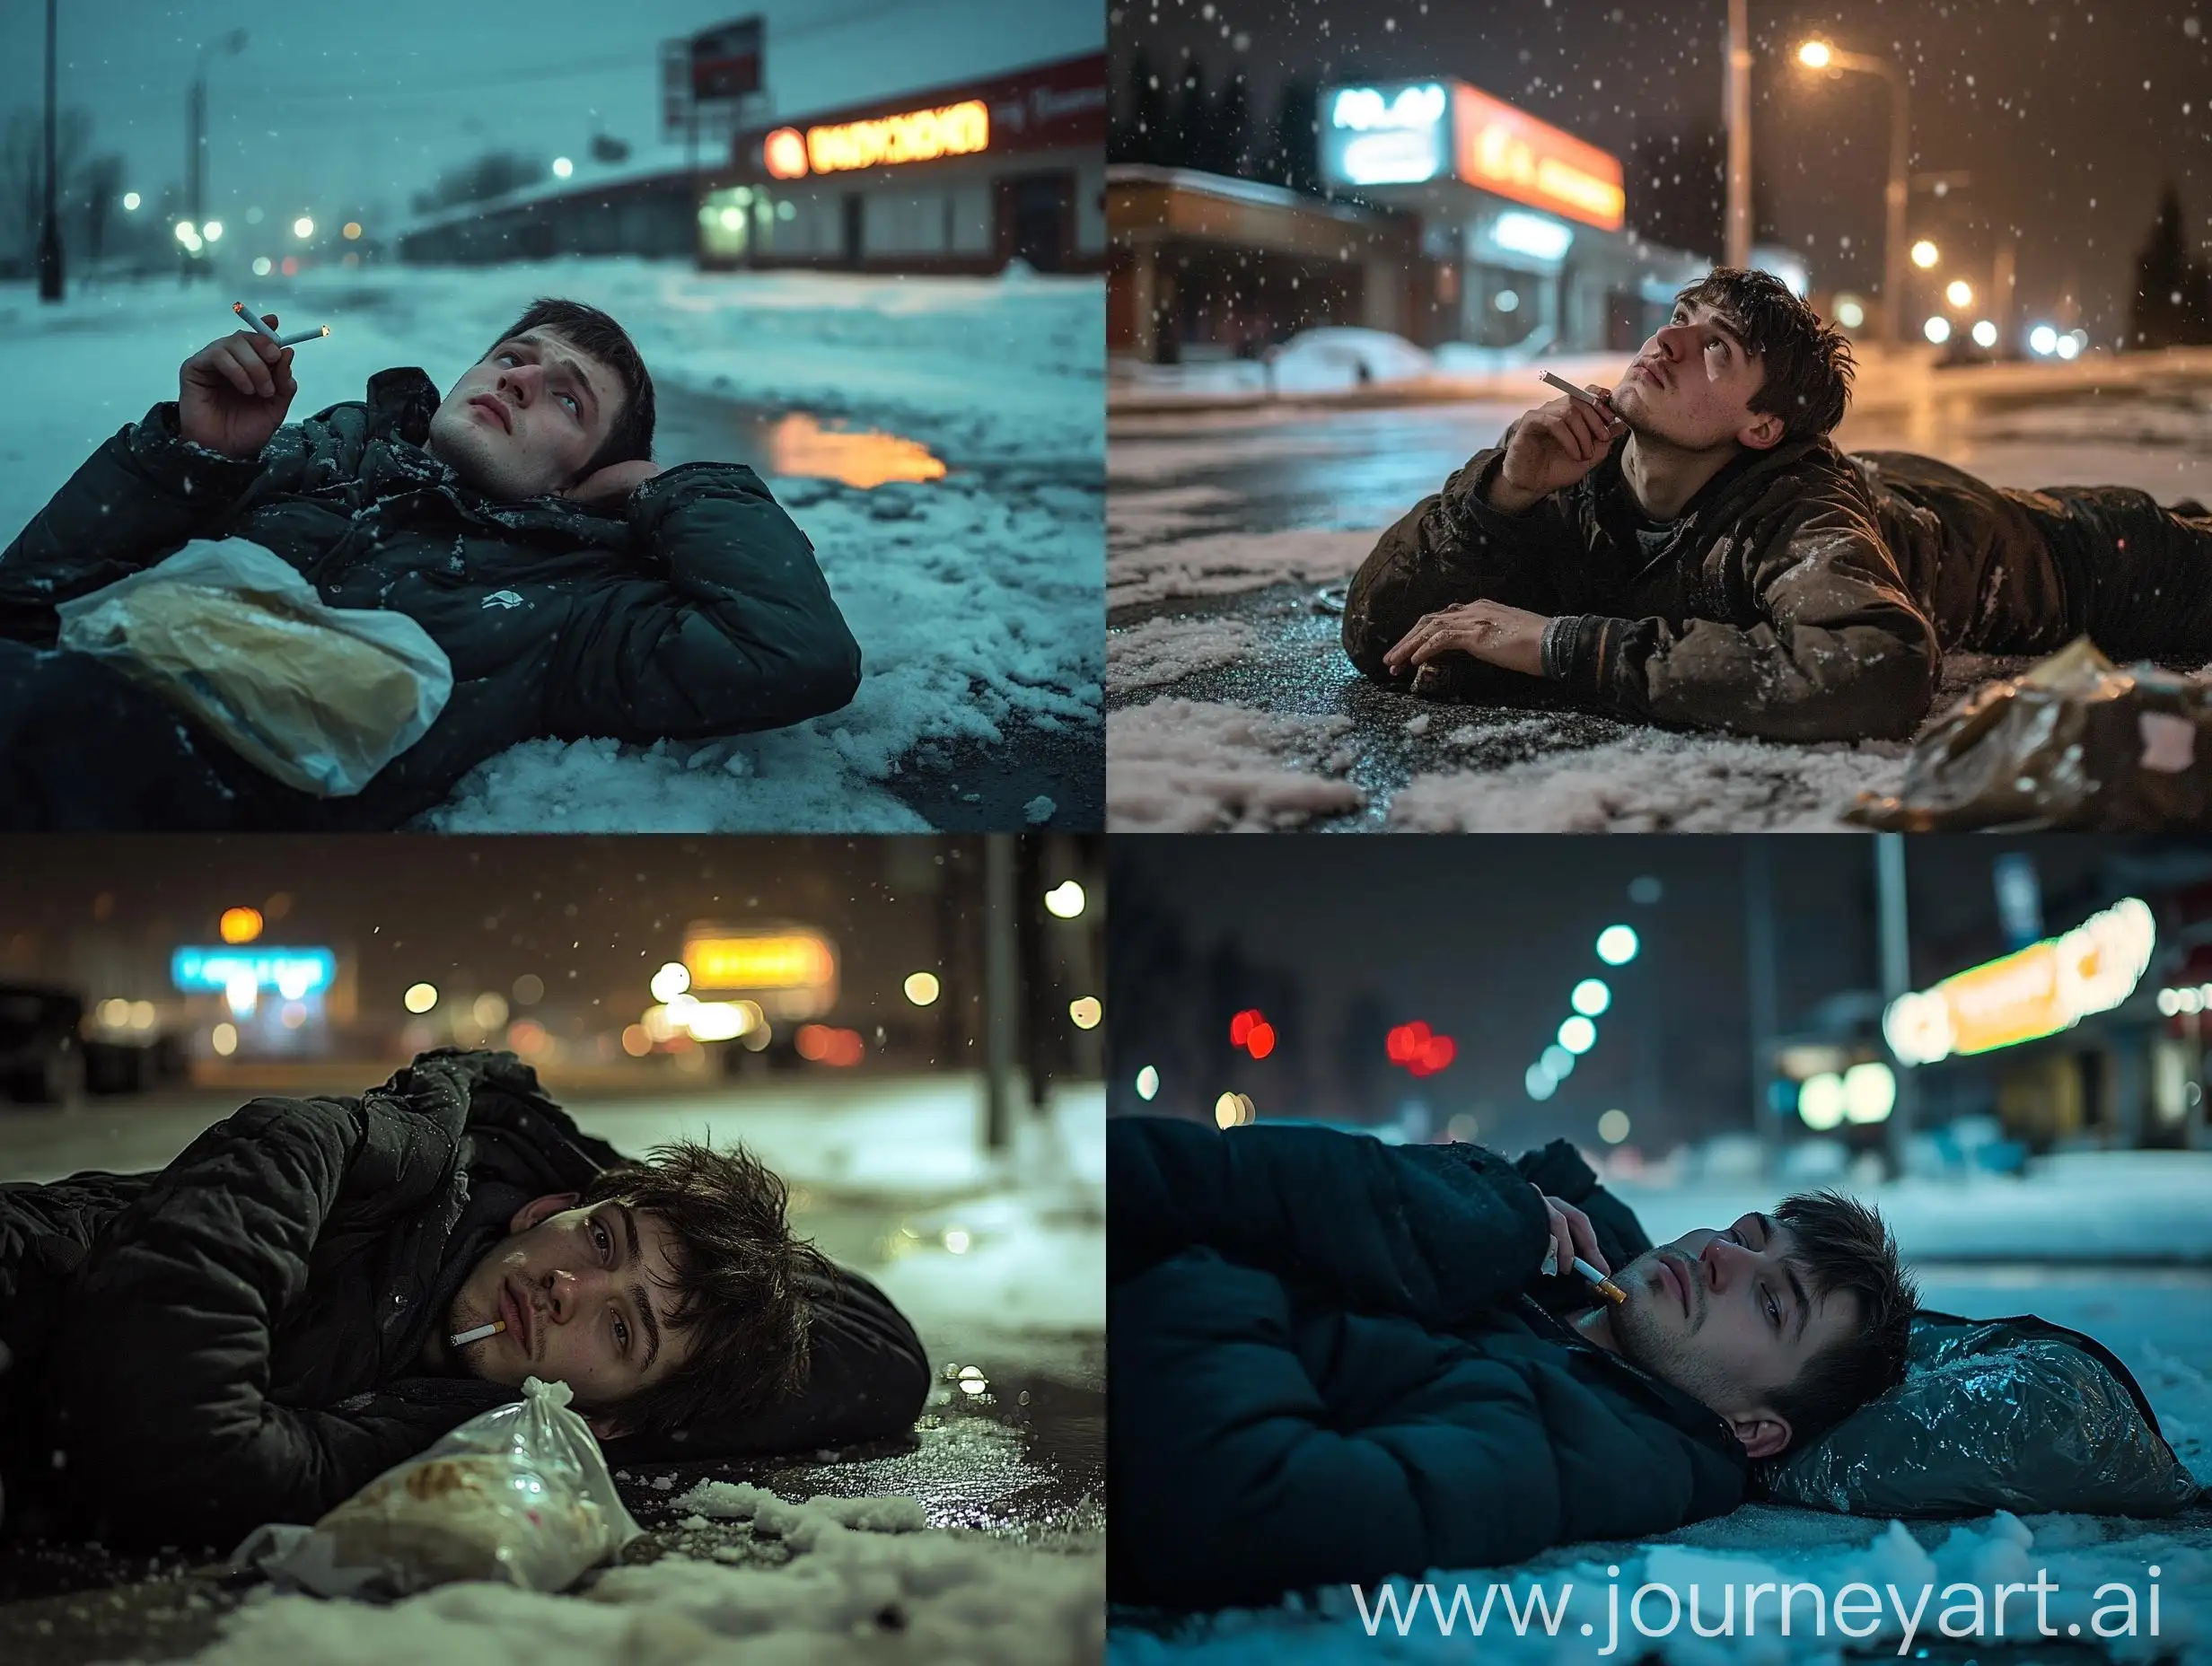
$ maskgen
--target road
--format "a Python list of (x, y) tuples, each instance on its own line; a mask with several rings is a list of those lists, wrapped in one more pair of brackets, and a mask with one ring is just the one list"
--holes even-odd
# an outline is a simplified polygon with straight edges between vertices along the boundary
[[(1111, 825), (1120, 830), (1299, 826), (1322, 830), (1716, 830), (1764, 827), (1830, 827), (1856, 788), (1887, 788), (1901, 770), (1901, 746), (1798, 748), (1679, 736), (1580, 714), (1477, 706), (1438, 707), (1365, 682), (1339, 648), (1341, 585), (1379, 534), (1548, 390), (1527, 399), (1132, 411), (1109, 419), (1109, 729), (1114, 759)], [(1937, 455), (2008, 487), (2105, 480), (2142, 487), (2165, 502), (2212, 495), (2212, 364), (2200, 355), (2115, 373), (2108, 360), (2038, 371), (2032, 387), (2014, 367), (1864, 376), (1856, 406), (1836, 437), (1847, 450), (1906, 449)], [(1946, 670), (1946, 696), (2010, 668), (2001, 661), (1965, 657)]]

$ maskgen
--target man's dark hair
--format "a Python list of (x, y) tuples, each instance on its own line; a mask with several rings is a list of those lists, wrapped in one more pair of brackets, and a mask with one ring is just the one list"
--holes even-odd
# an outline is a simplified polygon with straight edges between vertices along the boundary
[(1795, 1241), (1794, 1255), (1817, 1302), (1844, 1292), (1856, 1298), (1859, 1323), (1855, 1333), (1834, 1341), (1807, 1360), (1795, 1382), (1768, 1396), (1773, 1408), (1792, 1425), (1791, 1450), (1801, 1449), (1824, 1434), (1856, 1409), (1904, 1380), (1912, 1321), (1919, 1296), (1913, 1282), (1900, 1267), (1896, 1241), (1877, 1213), (1838, 1193), (1825, 1192), (1791, 1196), (1772, 1211), (1777, 1223), (1789, 1229)]
[(666, 1434), (747, 1416), (804, 1383), (808, 1359), (808, 1282), (829, 1276), (828, 1265), (812, 1245), (792, 1237), (786, 1219), (787, 1189), (780, 1179), (742, 1149), (722, 1151), (686, 1140), (654, 1147), (646, 1163), (603, 1170), (587, 1186), (582, 1202), (588, 1206), (619, 1198), (662, 1221), (667, 1232), (678, 1298), (669, 1320), (694, 1338), (690, 1354), (677, 1369), (609, 1409), (641, 1431)]
[(1740, 338), (1746, 351), (1762, 360), (1765, 380), (1748, 405), (1754, 414), (1775, 414), (1783, 419), (1785, 441), (1829, 434), (1840, 423), (1848, 407), (1856, 367), (1849, 343), (1839, 330), (1825, 322), (1779, 278), (1762, 271), (1720, 267), (1677, 294), (1677, 304), (1698, 302), (1716, 311)]
[(576, 478), (583, 480), (599, 469), (620, 462), (650, 460), (656, 417), (654, 384), (638, 351), (623, 328), (610, 314), (586, 304), (557, 298), (540, 297), (487, 349), (486, 357), (502, 343), (535, 329), (551, 330), (574, 347), (613, 369), (623, 384), (619, 412), (604, 441)]

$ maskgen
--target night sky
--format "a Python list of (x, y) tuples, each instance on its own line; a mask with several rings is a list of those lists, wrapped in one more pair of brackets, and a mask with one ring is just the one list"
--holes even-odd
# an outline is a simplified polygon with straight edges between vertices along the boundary
[[(2212, 258), (2212, 0), (1751, 0), (1754, 172), (1774, 220), (1759, 235), (1804, 252), (1816, 291), (1878, 286), (1889, 133), (1886, 86), (1874, 75), (1815, 76), (1794, 65), (1795, 46), (1816, 31), (1845, 49), (1900, 60), (1910, 71), (1915, 172), (1971, 171), (1971, 184), (1940, 199), (1916, 190), (1909, 231), (1974, 251), (1985, 284), (1997, 232), (2017, 231), (2019, 317), (2050, 316), (2068, 290), (2081, 295), (2083, 326), (2107, 341), (2124, 326), (2135, 266), (2166, 180), (2179, 189), (2190, 242)], [(1195, 53), (1212, 88), (1241, 70), (1255, 112), (1270, 120), (1286, 71), (1327, 81), (1454, 75), (1625, 158), (1634, 142), (1721, 122), (1726, 0), (1113, 0), (1108, 25), (1118, 88), (1140, 40), (1164, 83)]]
[[(660, 145), (658, 43), (742, 16), (766, 18), (765, 73), (777, 110), (791, 114), (985, 75), (1102, 46), (1098, 0), (641, 0), (612, 6), (576, 0), (531, 0), (530, 4), (455, 4), (447, 0), (377, 0), (373, 6), (251, 6), (198, 0), (64, 0), (59, 8), (59, 103), (93, 115), (93, 152), (119, 151), (127, 161), (126, 187), (151, 197), (185, 176), (187, 89), (199, 47), (242, 27), (250, 39), (240, 55), (212, 54), (208, 79), (208, 213), (238, 224), (249, 206), (276, 215), (356, 214), (389, 220), (447, 165), (495, 148), (584, 159), (592, 133), (601, 128), (641, 150)], [(43, 121), (46, 6), (22, 0), (0, 7), (0, 109)]]
[[(157, 950), (217, 942), (216, 920), (225, 907), (251, 906), (271, 916), (263, 942), (274, 946), (351, 945), (360, 955), (363, 1019), (399, 1022), (400, 992), (419, 978), (455, 992), (505, 991), (526, 973), (542, 979), (548, 1006), (586, 1013), (602, 1002), (628, 1023), (652, 1001), (646, 983), (658, 966), (680, 957), (685, 925), (693, 919), (795, 923), (822, 929), (838, 947), (846, 1011), (909, 1014), (899, 986), (908, 972), (940, 965), (941, 897), (949, 870), (979, 866), (980, 840), (952, 838), (412, 838), (377, 835), (350, 838), (25, 838), (0, 840), (0, 976), (62, 978), (71, 935), (98, 931)], [(166, 990), (89, 991), (152, 999)], [(974, 882), (956, 880), (961, 899), (979, 894)]]
[[(1116, 839), (1111, 849), (1112, 1058), (1118, 1078), (1137, 1069), (1147, 1047), (1120, 940), (1141, 916), (1170, 921), (1200, 955), (1226, 939), (1256, 968), (1286, 970), (1304, 986), (1306, 1063), (1326, 1051), (1348, 1003), (1371, 991), (1392, 1023), (1419, 1019), (1456, 1038), (1461, 1060), (1433, 1084), (1444, 1107), (1488, 1105), (1491, 1121), (1588, 1138), (1589, 1123), (1635, 1081), (1634, 1027), (1655, 1019), (1664, 1088), (1685, 1127), (1748, 1127), (1748, 1008), (1744, 949), (1749, 838), (1495, 837), (1396, 839), (1382, 862), (1357, 842), (1321, 839)], [(2006, 850), (2030, 854), (2041, 883), (2047, 934), (2066, 929), (2121, 893), (2212, 879), (2212, 851), (2179, 842), (2048, 836), (2019, 840), (1921, 837), (1906, 840), (1915, 983), (1924, 985), (2004, 952), (1992, 864)], [(1815, 1003), (1843, 989), (1880, 987), (1872, 840), (1853, 837), (1759, 838), (1769, 860), (1778, 944), (1777, 1016), (1783, 1030), (1803, 1022)], [(1601, 1045), (1546, 1109), (1528, 1102), (1521, 1079), (1565, 1016), (1576, 981), (1602, 975), (1616, 989), (1614, 1013), (1600, 1022)], [(1615, 921), (1632, 925), (1645, 943), (1637, 961), (1611, 972), (1593, 955), (1597, 933)], [(1656, 902), (1632, 901), (1629, 886), (1641, 877), (1661, 881)]]

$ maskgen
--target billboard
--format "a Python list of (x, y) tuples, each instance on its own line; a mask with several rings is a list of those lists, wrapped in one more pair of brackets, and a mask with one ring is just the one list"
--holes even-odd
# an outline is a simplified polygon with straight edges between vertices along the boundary
[(698, 127), (718, 137), (733, 129), (745, 106), (764, 92), (764, 23), (758, 16), (732, 20), (690, 37), (661, 42), (662, 137), (670, 143), (685, 137)]
[(838, 988), (838, 957), (833, 944), (821, 932), (790, 924), (739, 927), (700, 921), (687, 929), (681, 961), (689, 977), (689, 994), (699, 998), (747, 998), (758, 1003), (771, 1017), (791, 1019), (818, 1016), (834, 1007)]
[(1331, 87), (1321, 99), (1320, 170), (1326, 183), (1356, 188), (1420, 183), (1446, 178), (1610, 232), (1622, 229), (1625, 206), (1623, 167), (1616, 157), (1461, 81), (1440, 80)]

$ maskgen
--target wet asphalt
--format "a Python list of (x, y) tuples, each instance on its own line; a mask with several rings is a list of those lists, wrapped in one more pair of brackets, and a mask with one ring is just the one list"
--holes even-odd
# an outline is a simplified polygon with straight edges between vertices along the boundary
[[(1105, 795), (1103, 723), (1059, 732), (1013, 723), (1001, 742), (924, 742), (900, 761), (900, 773), (886, 788), (936, 829), (950, 832), (1002, 830), (1032, 825), (1077, 831), (1103, 826)], [(1104, 482), (1095, 459), (997, 458), (970, 455), (947, 445), (939, 455), (948, 472), (940, 481), (899, 481), (865, 488), (828, 479), (775, 480), (777, 494), (803, 523), (803, 505), (832, 495), (850, 495), (865, 500), (870, 515), (898, 519), (918, 511), (930, 493), (959, 490), (1009, 500), (1049, 495), (1064, 503), (1070, 492), (1098, 501), (1090, 521), (1102, 530)], [(691, 460), (738, 461), (751, 467), (766, 479), (775, 473), (773, 434), (792, 408), (726, 399), (672, 385), (656, 390), (655, 450), (664, 468)], [(805, 412), (831, 431), (881, 430), (865, 413)], [(1049, 820), (1031, 824), (1025, 808), (1041, 795), (1054, 801)]]
[[(1201, 487), (1221, 495), (1184, 513), (1179, 539), (1224, 532), (1378, 530), (1390, 525), (1499, 435), (1523, 408), (1493, 400), (1442, 402), (1427, 398), (1394, 405), (1296, 403), (1182, 413), (1137, 411), (1109, 417), (1110, 494)], [(1483, 771), (1593, 748), (1639, 732), (1640, 725), (1535, 701), (1526, 707), (1436, 702), (1368, 681), (1340, 650), (1342, 588), (1280, 583), (1222, 596), (1142, 603), (1110, 610), (1109, 636), (1150, 620), (1233, 619), (1251, 627), (1257, 646), (1236, 662), (1128, 690), (1107, 689), (1110, 712), (1174, 697), (1286, 714), (1348, 716), (1354, 727), (1327, 751), (1354, 756), (1345, 777), (1366, 795), (1362, 810), (1304, 823), (1310, 831), (1377, 831), (1386, 828), (1392, 799), (1418, 774)], [(1974, 438), (1993, 444), (2009, 438), (2009, 420), (2032, 412), (2044, 422), (2074, 408), (2107, 420), (2116, 407), (2153, 414), (2161, 408), (2199, 409), (2202, 390), (2185, 381), (2068, 398), (1950, 391), (1940, 383), (1927, 401), (1857, 411), (1837, 436), (1848, 450), (1909, 449), (1946, 456)], [(1945, 676), (1937, 708), (2005, 665), (1983, 657)], [(1196, 461), (1163, 469), (1156, 448), (1188, 439)], [(1135, 473), (1117, 467), (1114, 450), (1123, 444), (1146, 454)]]

